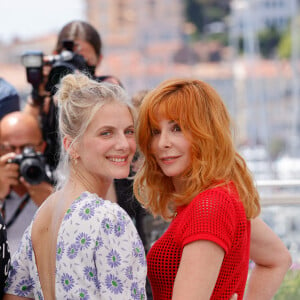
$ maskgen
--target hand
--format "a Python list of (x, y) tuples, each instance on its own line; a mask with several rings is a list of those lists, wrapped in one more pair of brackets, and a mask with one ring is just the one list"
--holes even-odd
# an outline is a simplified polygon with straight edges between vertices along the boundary
[(48, 76), (51, 70), (51, 66), (45, 65), (47, 66), (43, 66), (43, 77), (38, 87), (33, 89), (31, 94), (28, 97), (27, 102), (23, 110), (26, 112), (31, 114), (37, 117), (39, 117), (40, 111), (42, 111), (47, 114), (49, 110), (49, 105), (51, 93), (45, 89), (48, 80)]
[(237, 295), (236, 293), (232, 295), (230, 299), (231, 300), (238, 300), (238, 293)]
[(11, 186), (14, 186), (19, 184), (19, 165), (14, 163), (8, 163), (8, 160), (14, 158), (16, 154), (14, 153), (8, 153), (6, 154), (1, 156), (0, 159), (0, 198), (4, 198), (9, 194)]
[(44, 65), (42, 70), (43, 74), (42, 82), (39, 84), (38, 89), (38, 95), (44, 97), (50, 96), (50, 92), (46, 90), (46, 86), (48, 81), (48, 77), (51, 71), (52, 67), (53, 66), (48, 65)]
[(25, 180), (22, 176), (20, 179), (21, 183), (25, 186), (30, 197), (38, 207), (41, 205), (54, 190), (53, 186), (47, 182), (41, 182), (40, 184), (36, 185), (32, 185), (25, 181)]

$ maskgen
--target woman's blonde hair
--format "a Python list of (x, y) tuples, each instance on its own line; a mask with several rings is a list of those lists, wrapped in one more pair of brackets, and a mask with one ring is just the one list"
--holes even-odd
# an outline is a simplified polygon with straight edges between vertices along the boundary
[[(234, 182), (246, 212), (247, 218), (252, 218), (258, 215), (260, 211), (259, 196), (250, 173), (243, 158), (236, 152), (233, 142), (231, 131), (231, 124), (229, 114), (221, 98), (211, 86), (199, 80), (191, 79), (172, 79), (164, 82), (145, 96), (140, 109), (137, 127), (137, 139), (140, 149), (144, 156), (144, 163), (136, 175), (134, 183), (134, 192), (138, 200), (155, 215), (159, 215), (166, 219), (173, 217), (175, 207), (188, 204), (197, 194), (205, 190), (216, 186), (227, 185), (230, 181)], [(152, 129), (158, 127), (158, 115), (177, 122), (183, 133), (191, 143), (191, 166), (182, 174), (186, 179), (185, 194), (176, 194), (172, 183), (172, 179), (164, 174), (158, 165), (151, 151)]]

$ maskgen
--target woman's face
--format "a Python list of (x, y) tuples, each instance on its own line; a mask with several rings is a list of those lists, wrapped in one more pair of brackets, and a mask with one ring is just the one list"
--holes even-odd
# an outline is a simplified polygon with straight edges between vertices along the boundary
[(163, 118), (159, 118), (158, 128), (153, 128), (152, 133), (151, 149), (154, 156), (158, 164), (165, 175), (172, 178), (173, 182), (176, 188), (176, 182), (181, 179), (182, 173), (190, 166), (191, 160), (191, 144), (189, 140), (185, 137), (179, 126), (175, 121)]
[(78, 54), (82, 55), (86, 61), (89, 66), (97, 66), (97, 65), (99, 62), (100, 58), (96, 53), (92, 45), (86, 41), (78, 39), (79, 40), (75, 40), (75, 47), (74, 51)]
[(109, 180), (116, 178), (123, 178), (128, 176), (130, 169), (130, 164), (136, 150), (136, 145), (134, 131), (134, 124), (132, 116), (127, 106), (121, 104), (116, 102), (112, 102), (104, 105), (98, 111), (89, 125), (85, 133), (80, 141), (77, 145), (77, 152), (79, 156), (78, 161), (84, 176), (86, 174), (86, 178), (91, 175), (97, 178), (105, 178)]

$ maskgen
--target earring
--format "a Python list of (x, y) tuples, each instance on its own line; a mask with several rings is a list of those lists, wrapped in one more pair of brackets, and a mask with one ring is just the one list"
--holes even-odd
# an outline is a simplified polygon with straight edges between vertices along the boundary
[(78, 162), (77, 158), (73, 157), (71, 157), (71, 159), (72, 163), (76, 166)]

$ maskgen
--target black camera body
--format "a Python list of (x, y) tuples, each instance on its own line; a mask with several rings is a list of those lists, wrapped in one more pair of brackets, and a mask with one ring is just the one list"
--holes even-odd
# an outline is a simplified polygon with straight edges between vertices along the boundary
[(61, 78), (68, 74), (73, 73), (77, 71), (83, 72), (91, 75), (92, 70), (85, 60), (84, 57), (72, 51), (74, 47), (74, 42), (69, 40), (63, 41), (63, 49), (61, 53), (56, 55), (45, 55), (40, 51), (29, 51), (25, 52), (22, 56), (22, 63), (26, 68), (26, 73), (27, 81), (32, 85), (33, 89), (32, 93), (33, 101), (37, 104), (41, 103), (43, 99), (39, 94), (39, 86), (44, 80), (43, 70), (43, 66), (47, 65), (51, 65), (51, 70), (48, 76), (48, 79), (45, 86), (46, 91), (50, 92), (52, 96), (56, 93), (57, 89), (57, 84), (60, 82)]
[(39, 152), (36, 152), (33, 148), (29, 147), (25, 147), (22, 153), (18, 155), (16, 155), (13, 159), (9, 160), (9, 163), (15, 163), (19, 165), (19, 170), (20, 176), (24, 177), (25, 181), (33, 185), (37, 185), (44, 181), (47, 181), (48, 177), (46, 171), (46, 166), (45, 159), (44, 155)]

